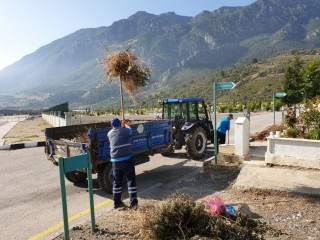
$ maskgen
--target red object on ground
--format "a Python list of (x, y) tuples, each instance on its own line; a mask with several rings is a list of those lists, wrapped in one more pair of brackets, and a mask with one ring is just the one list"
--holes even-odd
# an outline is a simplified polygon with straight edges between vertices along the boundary
[(214, 196), (208, 200), (207, 200), (206, 204), (208, 208), (208, 212), (216, 215), (220, 215), (225, 213), (226, 209), (226, 207), (222, 199), (217, 195)]

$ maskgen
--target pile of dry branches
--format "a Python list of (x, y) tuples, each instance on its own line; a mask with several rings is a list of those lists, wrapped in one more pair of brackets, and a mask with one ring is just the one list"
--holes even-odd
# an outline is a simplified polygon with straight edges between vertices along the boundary
[(215, 215), (209, 214), (203, 203), (197, 203), (190, 197), (184, 194), (175, 194), (167, 199), (162, 205), (157, 207), (152, 213), (148, 212), (150, 215), (146, 215), (145, 225), (142, 229), (144, 230), (149, 229), (150, 236), (146, 239), (264, 239), (264, 236), (267, 231), (274, 231), (271, 227), (259, 221), (254, 220), (249, 216), (239, 211), (235, 216), (226, 213), (225, 215)]
[(262, 141), (267, 140), (265, 139), (269, 136), (270, 132), (281, 131), (283, 131), (283, 126), (281, 125), (273, 125), (275, 126), (271, 125), (273, 126), (269, 126), (262, 131), (261, 132), (257, 132), (251, 136), (252, 139), (256, 141)]
[(120, 52), (119, 51), (115, 52), (110, 52), (108, 48), (106, 48), (107, 57), (102, 60), (103, 67), (107, 77), (111, 83), (114, 77), (119, 77), (121, 83), (132, 99), (135, 103), (135, 94), (138, 88), (146, 85), (149, 83), (149, 79), (151, 75), (149, 68), (141, 66), (138, 62), (138, 58), (131, 52), (129, 48), (124, 51)]

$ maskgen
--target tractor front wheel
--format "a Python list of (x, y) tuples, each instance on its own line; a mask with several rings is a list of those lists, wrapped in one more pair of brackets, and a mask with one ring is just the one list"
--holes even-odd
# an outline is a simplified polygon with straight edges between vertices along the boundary
[(174, 145), (170, 145), (162, 149), (161, 150), (161, 155), (166, 157), (168, 156), (172, 156), (174, 154), (175, 148), (174, 150)]
[(202, 127), (196, 127), (195, 129), (191, 129), (186, 135), (186, 140), (185, 138), (186, 145), (186, 149), (188, 157), (194, 160), (202, 159), (205, 155), (207, 147), (207, 139), (205, 131)]
[(87, 178), (87, 173), (79, 171), (73, 171), (65, 173), (65, 176), (67, 180), (71, 182), (76, 184), (77, 183), (85, 182)]

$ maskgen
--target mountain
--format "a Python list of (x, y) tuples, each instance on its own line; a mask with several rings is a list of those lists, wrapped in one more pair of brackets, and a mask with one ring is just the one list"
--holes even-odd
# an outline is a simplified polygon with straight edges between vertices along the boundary
[[(204, 98), (208, 104), (211, 104), (213, 100), (213, 82), (233, 82), (237, 85), (233, 90), (216, 91), (217, 103), (234, 103), (238, 102), (245, 104), (247, 101), (252, 102), (257, 102), (262, 101), (271, 102), (273, 99), (273, 93), (282, 91), (286, 68), (291, 65), (298, 56), (303, 66), (308, 63), (315, 61), (320, 62), (320, 48), (314, 49), (297, 49), (282, 53), (264, 59), (260, 61), (258, 60), (248, 64), (238, 64), (223, 68), (214, 72), (214, 73), (200, 79), (193, 80), (187, 84), (183, 84), (178, 88), (172, 89), (166, 92), (166, 97), (172, 98), (192, 96), (200, 96)], [(155, 102), (163, 97), (163, 93), (160, 92), (148, 95), (148, 99), (151, 99), (151, 102)], [(143, 102), (141, 98), (139, 102)], [(98, 108), (102, 106), (101, 104)]]
[[(164, 94), (169, 89), (185, 84), (201, 76), (207, 75), (220, 68), (241, 62), (249, 62), (253, 59), (262, 59), (294, 48), (315, 48), (320, 47), (320, 0), (258, 0), (246, 7), (223, 7), (214, 11), (204, 11), (193, 17), (179, 16), (172, 12), (156, 15), (145, 12), (138, 12), (128, 18), (114, 22), (112, 26), (88, 29), (82, 29), (42, 47), (35, 52), (24, 57), (19, 61), (0, 71), (1, 94), (0, 99), (2, 106), (19, 107), (16, 103), (20, 102), (20, 107), (41, 107), (69, 101), (72, 106), (90, 105), (103, 100), (114, 103), (112, 99), (119, 96), (119, 90), (117, 80), (108, 85), (100, 62), (105, 55), (105, 47), (116, 46), (115, 49), (122, 50), (126, 47), (131, 46), (137, 56), (145, 60), (151, 70), (154, 83), (138, 92), (149, 92), (163, 90)], [(17, 96), (34, 96), (33, 100), (16, 101), (14, 106), (12, 99)], [(8, 103), (3, 99), (11, 99)]]

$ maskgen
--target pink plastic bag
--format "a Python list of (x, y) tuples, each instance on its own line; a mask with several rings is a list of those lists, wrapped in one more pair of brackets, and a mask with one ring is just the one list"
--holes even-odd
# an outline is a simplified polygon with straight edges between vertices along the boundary
[(224, 214), (226, 210), (226, 207), (224, 203), (218, 195), (216, 195), (210, 198), (210, 199), (206, 201), (206, 203), (208, 210), (209, 213), (219, 215)]

